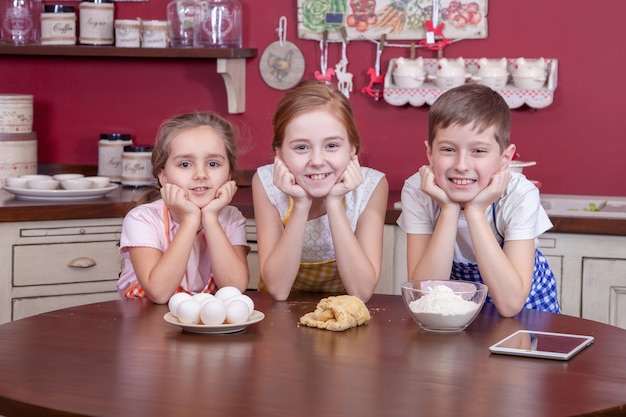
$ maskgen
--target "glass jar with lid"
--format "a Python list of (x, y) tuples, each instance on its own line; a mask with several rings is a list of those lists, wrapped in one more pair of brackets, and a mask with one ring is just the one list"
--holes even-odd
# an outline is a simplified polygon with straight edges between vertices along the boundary
[(194, 25), (194, 47), (225, 48), (241, 48), (242, 44), (242, 9), (239, 0), (198, 0), (201, 10)]

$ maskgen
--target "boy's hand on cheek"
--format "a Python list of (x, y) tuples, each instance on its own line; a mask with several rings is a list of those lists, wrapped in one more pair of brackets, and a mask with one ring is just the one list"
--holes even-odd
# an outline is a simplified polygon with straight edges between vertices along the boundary
[(484, 211), (491, 204), (503, 195), (512, 176), (507, 166), (494, 174), (488, 186), (484, 189), (471, 201), (466, 204)]
[(349, 192), (355, 189), (363, 183), (363, 178), (359, 161), (357, 157), (354, 155), (337, 183), (332, 187), (329, 197), (342, 198)]
[(422, 191), (432, 198), (442, 207), (446, 205), (455, 203), (448, 197), (446, 192), (440, 187), (436, 183), (434, 172), (432, 166), (428, 165), (423, 165), (419, 171), (421, 180), (420, 187)]
[(305, 199), (307, 196), (306, 192), (296, 182), (294, 174), (289, 169), (283, 161), (279, 157), (275, 157), (274, 168), (273, 183), (278, 189), (291, 197), (295, 200), (301, 199)]

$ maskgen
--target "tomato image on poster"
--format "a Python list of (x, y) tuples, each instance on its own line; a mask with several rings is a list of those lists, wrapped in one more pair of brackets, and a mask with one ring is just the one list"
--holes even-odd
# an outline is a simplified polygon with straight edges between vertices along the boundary
[(351, 40), (366, 39), (380, 39), (384, 33), (387, 40), (417, 40), (426, 39), (427, 30), (424, 25), (427, 20), (437, 24), (443, 24), (443, 36), (448, 39), (482, 39), (487, 37), (487, 0), (298, 0), (298, 37), (302, 39), (320, 40), (324, 31), (328, 31), (328, 41), (341, 41), (339, 29), (345, 27), (347, 35)]

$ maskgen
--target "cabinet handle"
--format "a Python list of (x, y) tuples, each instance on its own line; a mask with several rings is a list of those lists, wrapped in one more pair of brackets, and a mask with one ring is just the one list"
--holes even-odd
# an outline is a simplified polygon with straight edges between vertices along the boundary
[(73, 268), (88, 268), (92, 267), (96, 265), (96, 261), (94, 259), (87, 257), (80, 257), (72, 260), (66, 265)]

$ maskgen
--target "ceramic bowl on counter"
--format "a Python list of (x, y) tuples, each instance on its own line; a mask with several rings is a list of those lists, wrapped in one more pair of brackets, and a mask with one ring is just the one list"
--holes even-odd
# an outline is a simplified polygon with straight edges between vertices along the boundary
[(31, 179), (26, 181), (29, 189), (40, 190), (53, 190), (58, 189), (60, 181), (53, 179)]
[(62, 180), (61, 183), (62, 188), (66, 190), (84, 190), (92, 188), (93, 184), (93, 181), (81, 177), (79, 178), (73, 178)]
[(84, 177), (85, 180), (88, 180), (92, 181), (92, 188), (102, 188), (107, 187), (110, 183), (110, 177), (106, 176), (87, 176), (89, 177)]
[(429, 280), (425, 281), (409, 281), (401, 284), (401, 292), (403, 300), (411, 316), (423, 330), (435, 332), (460, 332), (467, 328), (477, 316), (485, 302), (488, 290), (486, 285), (469, 281), (451, 280)]
[(53, 175), (53, 178), (59, 181), (62, 181), (66, 180), (83, 178), (84, 176), (83, 174), (75, 173), (63, 173), (61, 174), (57, 174)]

